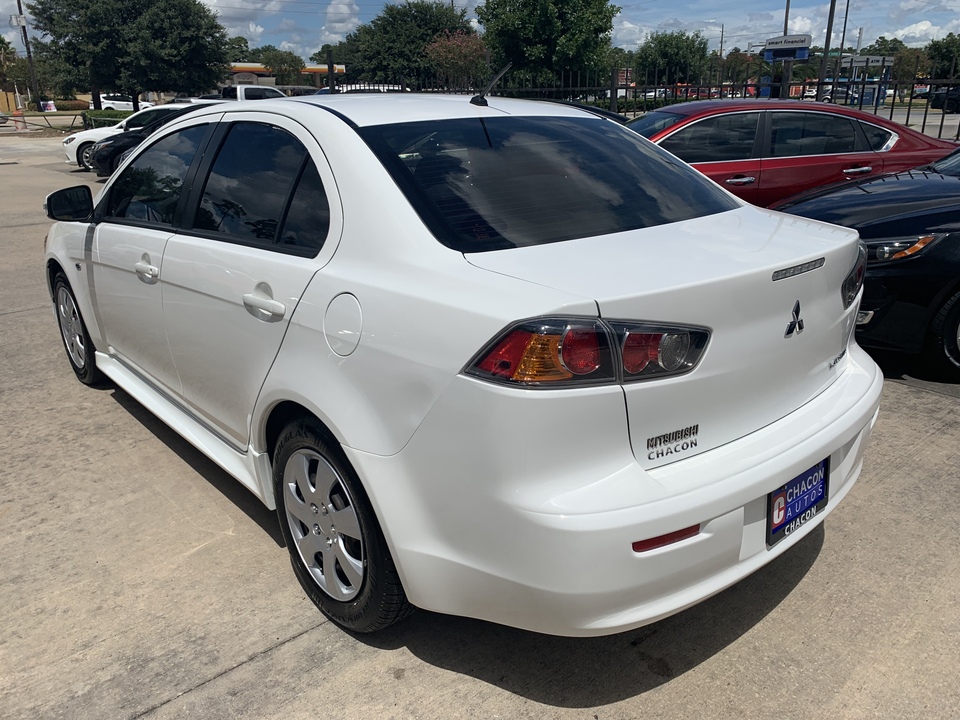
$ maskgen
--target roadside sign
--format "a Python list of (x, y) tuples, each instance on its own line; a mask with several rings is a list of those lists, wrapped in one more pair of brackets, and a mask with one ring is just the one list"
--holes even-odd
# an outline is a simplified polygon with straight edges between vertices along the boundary
[(786, 35), (768, 39), (765, 44), (765, 50), (789, 49), (802, 48), (810, 48), (812, 41), (812, 36), (808, 34), (800, 35)]

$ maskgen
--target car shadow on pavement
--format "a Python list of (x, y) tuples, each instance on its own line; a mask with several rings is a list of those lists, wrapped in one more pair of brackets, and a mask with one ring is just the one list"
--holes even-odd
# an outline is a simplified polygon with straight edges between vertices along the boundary
[(455, 673), (467, 675), (527, 699), (555, 707), (584, 708), (607, 705), (646, 693), (697, 667), (748, 632), (783, 601), (808, 572), (821, 551), (825, 537), (822, 523), (797, 545), (760, 570), (724, 592), (677, 615), (630, 632), (600, 638), (566, 638), (543, 635), (476, 620), (419, 611), (401, 624), (374, 635), (355, 636), (357, 640), (378, 649), (406, 648), (420, 660)]
[(267, 509), (265, 505), (239, 482), (165, 424), (122, 389), (112, 386), (110, 390), (114, 400), (164, 444), (174, 452), (198, 474), (208, 482), (249, 517), (280, 547), (286, 547), (275, 513)]
[(922, 356), (892, 351), (873, 349), (866, 350), (880, 367), (886, 381), (892, 381), (955, 397), (960, 397), (960, 372), (930, 361)]

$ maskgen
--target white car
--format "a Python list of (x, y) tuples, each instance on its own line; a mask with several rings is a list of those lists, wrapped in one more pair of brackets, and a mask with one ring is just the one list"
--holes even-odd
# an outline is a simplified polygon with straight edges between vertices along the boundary
[(176, 119), (142, 143), (94, 199), (86, 185), (49, 195), (45, 270), (67, 357), (80, 382), (117, 384), (277, 511), (295, 575), (312, 601), (335, 622), (358, 633), (378, 630), (404, 617), (415, 606), (553, 634), (581, 636), (617, 633), (670, 615), (726, 588), (793, 547), (837, 507), (854, 485), (878, 410), (883, 376), (853, 338), (866, 257), (855, 231), (749, 206), (629, 129), (575, 107), (514, 99), (432, 95), (359, 94), (218, 105)]
[[(113, 94), (105, 94), (101, 96), (101, 109), (104, 110), (130, 111), (134, 110), (133, 98), (129, 95)], [(139, 101), (139, 109), (153, 107), (154, 103), (146, 101)], [(89, 104), (89, 110), (96, 109), (92, 100)]]
[[(118, 133), (143, 127), (157, 120), (165, 115), (170, 114), (190, 105), (189, 103), (170, 103), (161, 106), (145, 108), (113, 125), (81, 131), (68, 136), (62, 141), (62, 146), (67, 163), (76, 165), (82, 169), (91, 171), (95, 168), (92, 163), (91, 156), (94, 144), (104, 138)], [(196, 101), (205, 103), (214, 101)]]

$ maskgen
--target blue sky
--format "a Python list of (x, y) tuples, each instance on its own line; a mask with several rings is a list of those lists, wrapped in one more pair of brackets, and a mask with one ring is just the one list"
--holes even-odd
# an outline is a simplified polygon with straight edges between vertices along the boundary
[[(783, 32), (785, 0), (673, 0), (623, 0), (621, 13), (614, 20), (613, 43), (632, 50), (652, 32), (701, 30), (709, 40), (711, 50), (719, 48), (722, 32), (724, 54), (736, 45), (745, 50), (750, 43), (760, 43)], [(270, 44), (296, 53), (306, 59), (326, 42), (336, 43), (358, 26), (379, 14), (385, 3), (381, 0), (201, 0), (218, 14), (221, 22), (232, 36), (242, 35), (254, 46)], [(863, 44), (868, 45), (881, 35), (898, 38), (911, 46), (921, 46), (950, 32), (960, 33), (960, 0), (850, 0), (845, 44), (856, 46), (859, 28), (863, 27)], [(791, 0), (789, 34), (811, 33), (815, 45), (823, 45), (830, 2), (813, 3), (802, 0)], [(832, 47), (840, 43), (848, 0), (837, 0)], [(16, 0), (0, 0), (0, 18), (16, 12)], [(454, 0), (456, 5), (467, 9), (469, 17), (475, 17), (473, 10), (481, 0)], [(5, 27), (3, 34), (19, 50), (23, 50), (18, 32)]]

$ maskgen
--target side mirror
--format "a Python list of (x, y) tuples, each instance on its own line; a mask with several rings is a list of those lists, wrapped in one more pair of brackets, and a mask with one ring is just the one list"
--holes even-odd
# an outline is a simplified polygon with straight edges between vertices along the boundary
[(59, 190), (47, 196), (45, 206), (47, 216), (52, 220), (67, 221), (87, 221), (93, 216), (93, 200), (91, 191), (88, 186), (84, 185)]

